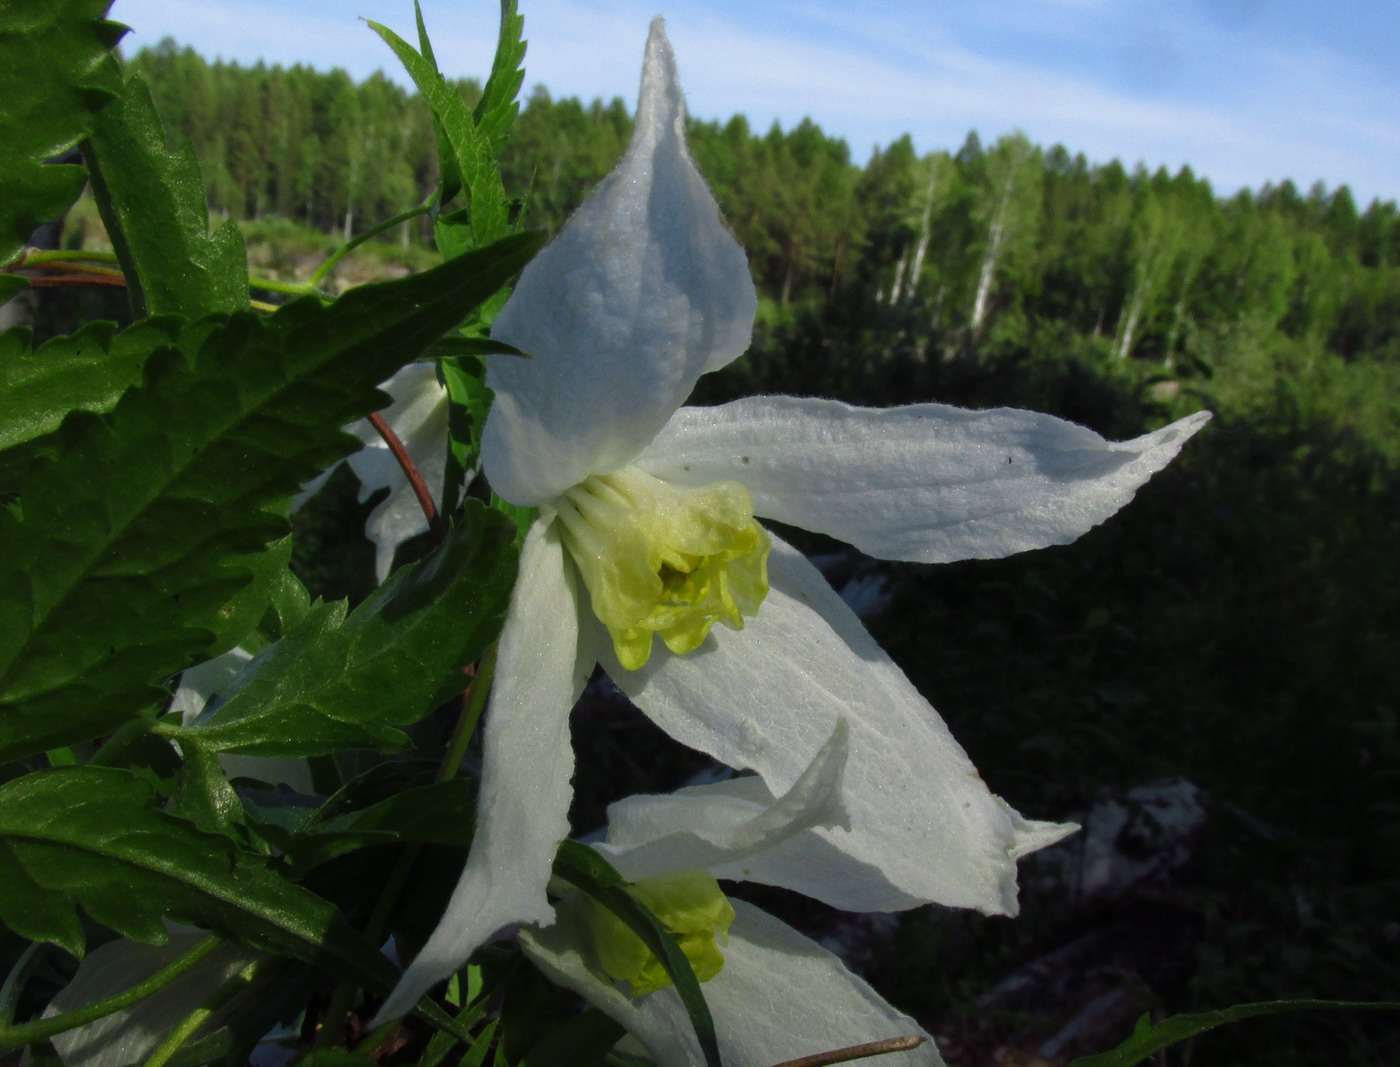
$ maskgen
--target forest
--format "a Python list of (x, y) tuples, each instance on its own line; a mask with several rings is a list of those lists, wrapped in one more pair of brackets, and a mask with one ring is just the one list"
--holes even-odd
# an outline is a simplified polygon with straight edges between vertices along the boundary
[[(1036, 145), (1017, 133), (920, 156), (906, 136), (860, 160), (813, 122), (758, 132), (738, 115), (725, 122), (690, 121), (690, 146), (748, 257), (761, 302), (753, 349), (734, 365), (701, 381), (695, 401), (708, 404), (757, 391), (826, 396), (874, 406), (923, 401), (1047, 410), (1120, 440), (1206, 407), (1215, 423), (1116, 520), (1067, 547), (933, 568), (836, 561), (883, 594), (870, 628), (947, 720), (993, 787), (1021, 810), (1060, 819), (1153, 782), (1188, 781), (1209, 800), (1182, 862), (1113, 898), (1081, 894), (1067, 908), (1053, 873), (1030, 864), (1025, 917), (1012, 924), (921, 910), (897, 934), (812, 913), (794, 919), (844, 939), (872, 981), (938, 1033), (950, 1063), (1049, 1062), (1111, 1045), (1147, 1010), (1191, 1011), (1272, 998), (1400, 999), (1400, 699), (1400, 574), (1400, 213), (1393, 201), (1358, 205), (1348, 189), (1281, 183), (1222, 197), (1188, 168), (1173, 174)], [(127, 58), (147, 78), (168, 128), (194, 145), (213, 214), (240, 222), (257, 270), (291, 280), (305, 260), (425, 200), (439, 179), (433, 120), (420, 98), (384, 77), (209, 61), (170, 40)], [(540, 86), (527, 94), (501, 163), (522, 227), (554, 232), (619, 157), (631, 130), (630, 102), (556, 99)], [(1223, 1031), (1201, 1042), (1192, 1064), (1382, 1064), (1400, 1056), (1394, 1021), (1356, 1013), (1300, 1013)], [(367, 508), (334, 482), (298, 520), (297, 565), (311, 590), (325, 596), (362, 596), (371, 588), (369, 543), (341, 532)], [(602, 784), (589, 800), (588, 773), (618, 790), (673, 758), (677, 782), (697, 767), (634, 735), (627, 753), (601, 746), (581, 773), (579, 823), (601, 812)], [(389, 228), (362, 249), (386, 275), (418, 268), (432, 245), (432, 224), (422, 215)], [(1110, 1017), (1084, 1024), (1086, 1045), (1045, 1052), (1087, 1002), (1118, 995)], [(93, 211), (70, 216), (64, 243), (100, 242)], [(1025, 975), (1036, 996), (1018, 1000), (997, 983)], [(606, 704), (589, 713), (647, 729)], [(472, 104), (482, 87), (466, 79), (455, 87)], [(818, 557), (830, 543), (793, 537)]]

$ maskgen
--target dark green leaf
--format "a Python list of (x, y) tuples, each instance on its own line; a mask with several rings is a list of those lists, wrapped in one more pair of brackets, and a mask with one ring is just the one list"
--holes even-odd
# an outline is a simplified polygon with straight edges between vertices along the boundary
[(11, 274), (0, 274), (0, 305), (2, 305), (23, 291), (28, 287), (28, 281), (22, 276)]
[(145, 363), (154, 352), (176, 344), (181, 324), (176, 318), (146, 319), (118, 333), (114, 322), (89, 322), (75, 334), (51, 339), (36, 350), (31, 350), (29, 330), (15, 329), (0, 335), (0, 452), (54, 433), (70, 411), (110, 412), (125, 391), (140, 382)]
[(249, 306), (245, 245), (235, 223), (229, 219), (210, 234), (206, 193), (191, 146), (171, 147), (147, 86), (139, 74), (128, 78), (119, 98), (101, 111), (85, 148), (95, 200), (124, 271), (133, 308), (137, 315), (172, 313), (194, 318), (212, 313), (235, 311)]
[(211, 645), (227, 604), (252, 578), (235, 560), (286, 534), (285, 503), (303, 482), (356, 446), (338, 427), (383, 405), (375, 385), (424, 348), (518, 270), (539, 243), (535, 235), (517, 235), (485, 250), (402, 280), (361, 287), (327, 308), (308, 298), (288, 305), (264, 321), (249, 313), (193, 324), (182, 339), (184, 349), (199, 351), (192, 366), (173, 352), (148, 359), (145, 386), (127, 393), (109, 417), (75, 414), (59, 430), (56, 458), (31, 467), (22, 492), (22, 518), (0, 509), (0, 669), (0, 762), (106, 733), (160, 697), (156, 685)]
[(349, 747), (396, 748), (408, 743), (398, 726), (415, 722), (465, 686), (463, 671), (498, 634), (518, 566), (509, 522), (474, 501), (440, 548), (422, 562), (397, 571), (346, 618), (343, 601), (319, 606), (281, 641), (262, 652), (221, 696), (211, 717), (190, 729), (211, 750), (262, 756), (302, 756), (331, 753)]
[(602, 1063), (605, 1056), (626, 1032), (625, 1028), (599, 1009), (590, 1007), (548, 1034), (532, 1046), (519, 1062), (519, 1067), (585, 1067)]
[(0, 491), (16, 492), (31, 464), (45, 449), (55, 444), (56, 430), (70, 411), (109, 412), (125, 391), (140, 382), (146, 361), (156, 352), (174, 345), (181, 323), (173, 317), (142, 320), (118, 334), (114, 323), (99, 321), (86, 324), (76, 334), (54, 338), (31, 352), (29, 329), (16, 328), (0, 336)]
[[(256, 947), (323, 966), (374, 989), (385, 989), (394, 979), (393, 967), (366, 941), (346, 925), (332, 905), (269, 869), (263, 858), (239, 851), (227, 837), (206, 832), (153, 806), (150, 789), (134, 775), (114, 768), (82, 767), (39, 772), (0, 785), (0, 841), (10, 850), (5, 893), (0, 899), (0, 924), (81, 955), (85, 947), (74, 909), (80, 906), (92, 918), (131, 939), (155, 944), (167, 942), (162, 918), (210, 927)], [(9, 876), (17, 871), (27, 878), (22, 886)], [(64, 917), (46, 917), (60, 904)]]
[(313, 823), (296, 832), (265, 824), (258, 829), (281, 851), (295, 873), (301, 875), (329, 861), (370, 846), (410, 843), (455, 845), (465, 849), (470, 844), (474, 822), (476, 785), (462, 778), (411, 788), (370, 808), (323, 823)]
[(661, 963), (672, 981), (689, 1017), (709, 1067), (722, 1067), (713, 1020), (692, 967), (672, 934), (654, 914), (626, 891), (626, 883), (598, 852), (570, 839), (561, 844), (554, 866), (554, 874), (569, 882), (615, 915), (637, 935)]
[(1117, 1048), (1109, 1052), (1077, 1058), (1067, 1067), (1133, 1067), (1171, 1045), (1218, 1026), (1258, 1016), (1299, 1011), (1343, 1009), (1400, 1011), (1400, 1002), (1351, 1002), (1316, 1000), (1285, 1000), (1237, 1005), (1225, 1009), (1195, 1014), (1171, 1016), (1154, 1025), (1147, 1014), (1141, 1017), (1130, 1036)]
[[(44, 163), (46, 159), (63, 154), (88, 134), (94, 111), (110, 100), (121, 84), (118, 74), (104, 62), (125, 28), (104, 19), (112, 0), (0, 0), (0, 167), (0, 264), (15, 258), (37, 224), (61, 217), (82, 189), (86, 176), (81, 166)], [(14, 294), (0, 289), (0, 302)]]

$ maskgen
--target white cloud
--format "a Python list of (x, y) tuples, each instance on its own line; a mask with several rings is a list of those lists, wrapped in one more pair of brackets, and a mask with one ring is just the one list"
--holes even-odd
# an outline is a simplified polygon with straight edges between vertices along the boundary
[[(1400, 135), (1390, 90), (1376, 71), (1323, 43), (1295, 43), (1278, 20), (1259, 32), (1241, 32), (1239, 21), (1200, 17), (1200, 10), (1128, 0), (1008, 0), (1005, 5), (944, 5), (922, 0), (893, 0), (869, 6), (814, 0), (669, 0), (668, 24), (694, 115), (721, 120), (743, 111), (760, 131), (775, 119), (789, 127), (808, 114), (830, 133), (846, 137), (859, 163), (871, 147), (910, 132), (921, 151), (957, 147), (972, 127), (989, 140), (1018, 127), (1044, 146), (1058, 142), (1095, 160), (1191, 167), (1225, 192), (1291, 176), (1303, 188), (1317, 178), (1354, 184), (1359, 199), (1400, 196), (1400, 169), (1393, 166)], [(380, 66), (402, 80), (390, 53), (351, 12), (375, 18), (413, 39), (412, 5), (404, 0), (311, 0), (296, 5), (255, 0), (115, 0), (114, 17), (137, 25), (147, 43), (169, 33), (209, 55), (343, 66), (360, 78)], [(642, 44), (656, 0), (526, 0), (527, 86), (542, 81), (556, 95), (635, 99)], [(425, 0), (425, 13), (440, 63), (453, 75), (484, 75), (494, 41), (496, 3)], [(1155, 74), (1139, 53), (1143, 42), (1156, 40), (1172, 53)]]

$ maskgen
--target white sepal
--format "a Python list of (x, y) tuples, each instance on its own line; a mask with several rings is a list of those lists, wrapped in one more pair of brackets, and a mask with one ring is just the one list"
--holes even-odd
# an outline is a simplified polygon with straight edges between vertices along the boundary
[(543, 516), (530, 529), (521, 552), (520, 572), (499, 646), (493, 691), (484, 723), (483, 772), (474, 837), (467, 864), (439, 924), (380, 1011), (375, 1023), (405, 1014), (431, 985), (451, 974), (481, 944), (511, 923), (552, 923), (554, 912), (545, 895), (558, 845), (567, 836), (573, 759), (568, 716), (592, 670), (598, 655), (586, 631), (580, 636), (578, 594), (551, 516)]
[(684, 656), (658, 655), (638, 672), (622, 671), (605, 648), (603, 661), (611, 677), (646, 714), (673, 737), (732, 766), (757, 770), (775, 794), (791, 787), (824, 744), (840, 716), (849, 721), (850, 737), (843, 795), (852, 822), (850, 831), (813, 829), (839, 861), (820, 878), (807, 878), (794, 888), (840, 908), (857, 911), (899, 910), (931, 902), (1011, 915), (1017, 911), (1014, 857), (1073, 830), (1025, 821), (989, 790), (945, 724), (817, 571), (800, 553), (775, 537), (770, 562), (771, 591), (760, 612), (741, 632), (716, 629), (699, 649)]
[(933, 563), (972, 558), (996, 558), (1049, 545), (1069, 543), (1122, 508), (1149, 477), (1163, 468), (1211, 415), (1203, 411), (1126, 443), (1110, 442), (1082, 426), (1044, 414), (1008, 408), (974, 411), (932, 403), (881, 409), (860, 408), (834, 400), (752, 396), (713, 408), (681, 408), (635, 464), (655, 476), (684, 485), (701, 485), (729, 478), (749, 488), (756, 514), (835, 537), (879, 558)]
[[(701, 988), (714, 1020), (722, 1062), (728, 1067), (770, 1067), (772, 1063), (882, 1039), (926, 1034), (913, 1020), (894, 1009), (834, 955), (755, 906), (735, 900), (736, 919), (730, 927), (724, 968)], [(566, 912), (552, 929), (521, 931), (520, 940), (528, 956), (550, 977), (578, 993), (619, 1022), (642, 1043), (660, 1067), (701, 1067), (705, 1064), (688, 1017), (672, 987), (633, 1000), (598, 972), (586, 954), (585, 939)], [(931, 1039), (914, 1050), (883, 1055), (879, 1062), (895, 1067), (944, 1067), (936, 1046)]]
[(654, 22), (647, 45), (636, 126), (623, 160), (524, 271), (514, 293), (493, 324), (491, 334), (533, 357), (493, 357), (486, 378), (496, 397), (484, 431), (483, 462), (492, 485), (504, 498), (522, 506), (546, 503), (591, 474), (611, 472), (625, 465), (646, 445), (688, 395), (699, 375), (729, 363), (748, 347), (757, 301), (744, 253), (720, 218), (717, 204), (695, 166), (685, 142), (685, 109), (672, 54), (659, 19)]

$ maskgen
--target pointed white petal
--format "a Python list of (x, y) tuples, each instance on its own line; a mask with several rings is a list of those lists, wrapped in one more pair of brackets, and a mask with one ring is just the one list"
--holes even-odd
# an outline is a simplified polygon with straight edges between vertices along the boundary
[(769, 794), (760, 805), (727, 794), (734, 782), (719, 783), (700, 797), (690, 798), (688, 789), (676, 794), (635, 796), (609, 806), (607, 840), (597, 847), (627, 881), (636, 881), (702, 869), (741, 866), (810, 828), (849, 825), (840, 791), (847, 754), (849, 729), (844, 719), (838, 719), (835, 731), (793, 787), (780, 799)]
[(535, 358), (492, 357), (487, 382), (497, 395), (484, 432), (483, 454), (486, 471), (496, 491), (515, 504), (530, 505), (549, 501), (591, 473), (605, 473), (629, 463), (685, 399), (699, 375), (728, 363), (747, 349), (757, 302), (744, 253), (723, 223), (715, 203), (685, 145), (683, 100), (670, 47), (658, 19), (648, 40), (635, 132), (623, 160), (524, 272), (516, 290), (493, 324), (492, 334)]
[[(366, 418), (347, 428), (364, 442), (364, 447), (346, 460), (362, 483), (361, 500), (382, 488), (389, 488), (389, 495), (373, 510), (366, 523), (366, 532), (376, 547), (376, 571), (379, 582), (386, 578), (396, 549), (405, 541), (427, 530), (429, 525), (409, 481), (384, 440)], [(446, 390), (437, 380), (435, 368), (429, 363), (409, 363), (380, 386), (394, 399), (380, 414), (399, 437), (431, 492), (441, 494), (447, 457), (448, 407)]]
[(567, 835), (573, 761), (568, 716), (597, 660), (588, 638), (580, 639), (576, 587), (553, 523), (542, 518), (533, 525), (522, 549), (519, 578), (499, 646), (495, 680), (485, 723), (483, 769), (475, 836), (465, 870), (438, 925), (378, 1015), (375, 1024), (406, 1013), (430, 986), (454, 972), (481, 943), (506, 926), (518, 922), (549, 924), (554, 915), (545, 893), (557, 847)]
[(990, 792), (943, 722), (803, 555), (775, 538), (770, 561), (771, 590), (757, 616), (740, 632), (717, 627), (697, 651), (679, 657), (658, 649), (644, 669), (628, 673), (603, 649), (603, 661), (611, 677), (651, 719), (677, 739), (733, 766), (756, 769), (774, 792), (788, 789), (825, 741), (839, 715), (849, 720), (851, 734), (843, 794), (851, 818), (851, 830), (812, 830), (831, 846), (835, 870), (821, 870), (793, 888), (839, 907), (859, 911), (898, 910), (929, 902), (1014, 914), (1017, 909), (1014, 856), (1051, 839), (1042, 824), (1028, 823)]
[[(130, 1007), (49, 1039), (66, 1067), (94, 1067), (143, 1062), (169, 1033), (210, 997), (210, 993), (256, 959), (257, 954), (232, 943), (220, 946), (158, 992)], [(166, 946), (152, 946), (119, 939), (87, 953), (71, 981), (56, 995), (45, 1012), (45, 1018), (73, 1011), (127, 990), (150, 977), (192, 949), (208, 932), (186, 927), (174, 927)], [(215, 1013), (198, 1032), (200, 1037), (224, 1023), (224, 1015)], [(226, 1006), (236, 1011), (236, 1004)]]
[(1043, 414), (1006, 408), (978, 412), (929, 403), (885, 409), (858, 408), (837, 401), (783, 397), (752, 397), (714, 408), (682, 408), (636, 462), (653, 475), (687, 486), (734, 479), (749, 487), (757, 514), (835, 537), (879, 558), (929, 562), (998, 557), (1073, 540), (1120, 509), (1152, 474), (1163, 468), (1210, 416), (1203, 411), (1133, 440), (1116, 444), (1081, 426)]
[[(768, 1067), (776, 1062), (893, 1037), (927, 1035), (913, 1020), (894, 1009), (834, 955), (770, 915), (742, 901), (732, 901), (736, 911), (721, 973), (701, 987), (715, 1022), (722, 1062), (728, 1067)], [(661, 1067), (703, 1067), (704, 1061), (687, 1016), (672, 988), (633, 1000), (594, 971), (567, 916), (551, 929), (522, 931), (521, 940), (527, 954), (550, 977), (577, 992), (629, 1029)], [(886, 1054), (878, 1061), (891, 1067), (942, 1067), (943, 1062), (932, 1039), (913, 1050)]]

